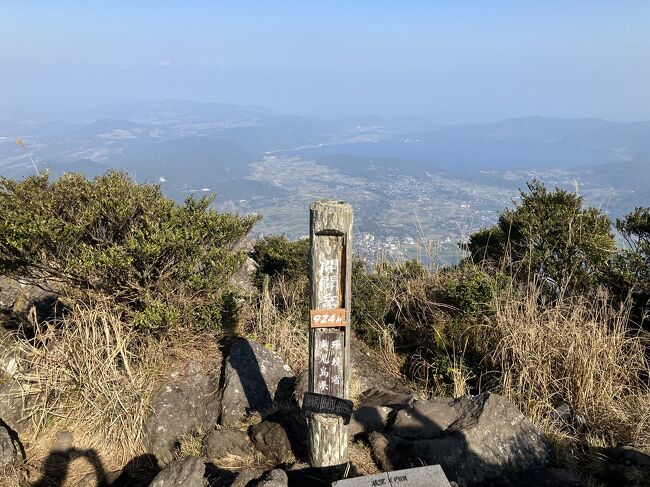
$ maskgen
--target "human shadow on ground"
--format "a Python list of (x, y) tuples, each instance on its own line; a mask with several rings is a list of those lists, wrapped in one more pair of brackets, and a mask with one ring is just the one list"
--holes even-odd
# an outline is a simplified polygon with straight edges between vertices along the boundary
[(274, 399), (274, 403), (279, 409), (267, 418), (280, 424), (286, 432), (294, 457), (300, 460), (307, 460), (308, 456), (307, 425), (305, 417), (297, 402), (297, 398), (293, 395), (297, 384), (297, 378), (293, 377), (287, 377), (280, 380), (276, 392)]
[(205, 463), (205, 471), (204, 478), (206, 478), (210, 487), (224, 487), (231, 486), (237, 476), (237, 473), (220, 467), (211, 462)]
[[(232, 344), (228, 358), (229, 364), (238, 376), (245, 396), (248, 404), (247, 414), (255, 412), (262, 412), (269, 409), (272, 404), (273, 400), (261, 370), (255, 354), (248, 341), (244, 339), (238, 339)], [(223, 387), (226, 377), (224, 377), (221, 386)]]
[[(280, 424), (286, 433), (294, 456), (299, 459), (304, 459), (306, 455), (306, 425), (303, 417), (293, 399), (293, 392), (296, 386), (296, 377), (285, 377), (281, 378), (273, 394), (270, 391), (255, 352), (248, 341), (243, 339), (238, 339), (233, 343), (228, 356), (229, 364), (238, 376), (248, 407), (246, 413), (250, 414), (256, 412), (260, 414), (263, 419)], [(222, 388), (227, 379), (224, 375), (221, 386)]]
[(59, 487), (64, 483), (68, 475), (70, 463), (78, 458), (83, 457), (94, 467), (97, 487), (109, 487), (108, 477), (101, 461), (96, 451), (92, 449), (83, 450), (75, 448), (70, 448), (66, 450), (51, 452), (43, 463), (43, 473), (41, 479), (31, 487)]
[(142, 454), (130, 460), (122, 469), (114, 479), (110, 479), (110, 487), (135, 487), (149, 485), (159, 472), (160, 468), (155, 456), (151, 454)]

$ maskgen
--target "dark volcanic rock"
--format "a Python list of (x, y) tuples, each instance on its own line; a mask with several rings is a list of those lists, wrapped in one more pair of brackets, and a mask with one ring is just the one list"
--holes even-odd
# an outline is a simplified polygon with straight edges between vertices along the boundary
[(288, 479), (287, 475), (282, 469), (276, 469), (265, 473), (257, 480), (250, 484), (254, 487), (288, 487)]
[(262, 470), (251, 468), (245, 468), (240, 470), (237, 475), (230, 487), (245, 487), (249, 486), (252, 481), (259, 479), (263, 472)]
[(371, 432), (368, 436), (368, 442), (370, 446), (373, 459), (382, 471), (392, 471), (397, 469), (394, 466), (393, 459), (398, 460), (397, 454), (394, 450), (394, 445), (390, 440), (389, 436), (381, 432)]
[(208, 483), (204, 477), (205, 471), (205, 465), (199, 458), (193, 457), (187, 457), (175, 461), (171, 463), (156, 476), (149, 487), (205, 487)]
[(0, 314), (4, 315), (7, 328), (15, 328), (21, 323), (30, 329), (32, 322), (31, 317), (35, 317), (39, 322), (51, 318), (58, 302), (58, 294), (55, 286), (47, 282), (41, 282), (39, 286), (5, 277), (0, 275)]
[(14, 338), (13, 333), (5, 330), (0, 330), (0, 419), (6, 426), (20, 435), (24, 434), (28, 425), (24, 417), (25, 403), (23, 400), (23, 392), (20, 384), (15, 376), (24, 364), (19, 356), (16, 356), (10, 345)]
[(176, 443), (181, 437), (214, 428), (219, 410), (218, 389), (220, 363), (216, 358), (204, 357), (203, 359), (195, 358), (184, 364), (176, 364), (167, 374), (153, 401), (153, 409), (145, 424), (145, 443), (149, 452), (156, 457), (160, 465), (165, 465), (172, 459)]
[(203, 440), (204, 449), (206, 457), (211, 461), (215, 462), (229, 455), (245, 457), (253, 453), (253, 447), (247, 434), (239, 430), (227, 428), (219, 428), (208, 433)]
[(388, 390), (376, 387), (372, 387), (364, 391), (359, 398), (359, 403), (361, 407), (366, 406), (385, 406), (395, 410), (400, 410), (412, 404), (417, 400), (420, 399), (418, 395), (406, 387), (400, 387), (396, 390)]
[(21, 391), (19, 383), (12, 378), (3, 378), (0, 372), (0, 417), (5, 424), (11, 429), (21, 436), (26, 430), (28, 425), (24, 419), (23, 401), (20, 399)]
[(454, 480), (462, 487), (479, 485), (488, 480), (533, 469), (545, 467), (550, 462), (550, 450), (544, 435), (506, 398), (493, 394), (485, 394), (475, 397), (466, 397), (453, 401), (438, 399), (431, 401), (416, 401), (413, 405), (398, 412), (393, 430), (384, 434), (376, 432), (368, 436), (374, 458), (384, 470), (393, 470), (415, 466), (440, 464), (450, 480)]
[(394, 411), (398, 411), (408, 407), (418, 400), (418, 396), (407, 388), (404, 392), (392, 391), (376, 388), (370, 388), (362, 393), (359, 399), (360, 404), (358, 409), (354, 411), (348, 429), (349, 435), (354, 436), (364, 432), (375, 431), (383, 429)]
[(416, 400), (410, 405), (400, 410), (397, 414), (392, 429), (393, 433), (405, 439), (411, 438), (418, 439), (434, 438), (438, 436), (460, 417), (460, 413), (453, 407), (454, 401), (446, 398), (434, 398), (428, 401)]
[(388, 420), (390, 414), (393, 410), (386, 406), (363, 406), (353, 412), (348, 428), (348, 434), (351, 436), (370, 431), (382, 430)]
[(288, 399), (295, 385), (295, 378), (289, 366), (282, 361), (277, 354), (264, 348), (260, 343), (240, 338), (233, 344), (227, 359), (224, 372), (224, 387), (221, 402), (221, 409), (220, 424), (227, 426), (231, 426), (239, 422), (253, 412), (258, 411), (263, 413), (268, 410), (276, 399)]
[(0, 470), (11, 465), (17, 460), (18, 452), (16, 445), (11, 433), (7, 428), (0, 426)]
[(253, 281), (253, 277), (259, 266), (251, 257), (247, 257), (242, 267), (235, 272), (231, 277), (229, 282), (236, 290), (245, 295), (253, 295), (258, 291)]
[(6, 277), (0, 276), (0, 312), (7, 313), (12, 311), (15, 302), (17, 301), (18, 297), (22, 292), (22, 285), (17, 281)]
[(289, 437), (282, 424), (272, 421), (264, 421), (250, 428), (250, 433), (253, 444), (257, 450), (261, 452), (264, 456), (276, 464), (285, 463), (292, 455), (292, 446)]

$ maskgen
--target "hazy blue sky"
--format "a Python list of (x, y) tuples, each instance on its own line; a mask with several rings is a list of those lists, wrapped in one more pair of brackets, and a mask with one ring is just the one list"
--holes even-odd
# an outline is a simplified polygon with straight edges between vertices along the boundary
[(426, 116), (437, 121), (491, 120), (531, 114), (578, 117), (589, 116), (620, 120), (650, 119), (650, 0), (468, 1), (255, 1), (62, 1), (0, 0), (0, 104), (94, 104), (118, 100), (180, 98), (263, 105), (287, 112), (323, 115), (373, 114)]

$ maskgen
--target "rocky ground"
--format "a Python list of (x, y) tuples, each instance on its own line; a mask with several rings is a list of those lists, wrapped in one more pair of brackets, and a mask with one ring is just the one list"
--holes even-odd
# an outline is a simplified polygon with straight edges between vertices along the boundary
[[(241, 338), (229, 339), (222, 354), (209, 347), (171, 363), (159, 381), (144, 428), (145, 452), (115, 471), (103, 471), (100, 453), (80, 446), (74, 431), (58, 431), (43, 462), (36, 466), (28, 456), (22, 439), (28, 425), (23, 421), (25, 404), (20, 400), (18, 381), (12, 379), (15, 365), (10, 356), (3, 359), (0, 387), (0, 468), (19, 470), (22, 484), (41, 487), (62, 485), (97, 486), (264, 486), (269, 487), (330, 485), (328, 480), (307, 465), (306, 425), (299, 406), (307, 384), (305, 373), (296, 375), (281, 357), (258, 342)], [(554, 453), (550, 440), (505, 397), (490, 393), (455, 399), (443, 397), (422, 397), (378, 365), (372, 350), (354, 340), (351, 354), (360, 391), (349, 427), (351, 459), (348, 476), (427, 465), (440, 464), (449, 479), (461, 487), (510, 485), (547, 486), (583, 485), (576, 472), (554, 466)], [(48, 291), (17, 285), (1, 287), (0, 304), (9, 315), (23, 313), (26, 301), (50, 302)], [(613, 483), (619, 465), (633, 465), (650, 473), (650, 458), (634, 450), (616, 447), (602, 452), (611, 459)], [(72, 484), (69, 470), (81, 457), (94, 466), (94, 471)], [(10, 320), (6, 320), (1, 343), (15, 339)]]

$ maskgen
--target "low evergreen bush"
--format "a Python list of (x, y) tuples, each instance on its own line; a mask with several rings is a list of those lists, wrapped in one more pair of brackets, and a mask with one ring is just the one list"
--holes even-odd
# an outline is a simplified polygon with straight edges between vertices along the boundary
[(20, 181), (0, 177), (0, 273), (38, 282), (45, 280), (58, 282), (65, 293), (81, 294), (90, 292), (110, 297), (121, 310), (131, 316), (133, 324), (150, 329), (164, 328), (180, 323), (219, 328), (222, 303), (230, 276), (240, 267), (244, 259), (243, 253), (233, 250), (235, 244), (249, 232), (257, 218), (218, 212), (211, 207), (212, 198), (187, 198), (183, 204), (178, 204), (163, 195), (158, 186), (148, 184), (138, 185), (125, 173), (109, 172), (90, 180), (78, 174), (66, 174), (53, 182), (48, 175), (29, 177)]
[(268, 276), (272, 282), (280, 278), (290, 281), (308, 277), (309, 239), (301, 239), (293, 241), (289, 240), (284, 236), (268, 236), (257, 241), (254, 245), (254, 259), (259, 266), (255, 279), (256, 285), (261, 286), (264, 280), (264, 276)]
[(607, 274), (609, 262), (617, 251), (609, 217), (595, 207), (584, 207), (582, 196), (557, 188), (552, 192), (536, 180), (528, 184), (528, 191), (520, 191), (521, 201), (515, 203), (514, 209), (506, 209), (501, 212), (496, 226), (478, 231), (471, 235), (467, 247), (474, 262), (483, 264), (497, 270), (504, 270), (524, 282), (544, 282), (552, 295), (577, 294), (593, 291), (601, 284)]

